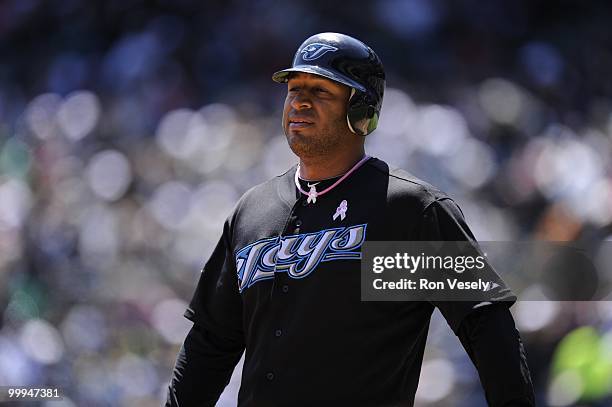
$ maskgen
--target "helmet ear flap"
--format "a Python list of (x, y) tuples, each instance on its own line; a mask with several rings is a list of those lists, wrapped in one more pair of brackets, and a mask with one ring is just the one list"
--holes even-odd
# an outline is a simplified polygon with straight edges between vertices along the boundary
[(347, 120), (349, 128), (352, 132), (361, 136), (365, 136), (372, 132), (377, 126), (379, 114), (374, 103), (370, 99), (367, 93), (358, 91), (353, 88), (351, 90), (351, 95), (348, 102), (347, 115)]

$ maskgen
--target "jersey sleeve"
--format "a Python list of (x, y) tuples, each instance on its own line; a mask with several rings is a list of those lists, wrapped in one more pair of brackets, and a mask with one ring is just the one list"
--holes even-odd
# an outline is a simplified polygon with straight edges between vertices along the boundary
[(230, 223), (226, 220), (223, 233), (210, 257), (203, 268), (194, 294), (184, 316), (196, 324), (220, 337), (224, 337), (233, 340), (243, 340), (242, 317), (242, 300), (239, 293), (236, 268), (231, 247)]
[(531, 407), (536, 405), (532, 381), (527, 361), (526, 352), (511, 314), (505, 306), (498, 304), (480, 308), (465, 318), (459, 330), (458, 337), (477, 370), (483, 387), (485, 391), (488, 406), (500, 406)]
[(242, 301), (238, 292), (237, 281), (230, 242), (230, 228), (228, 220), (224, 226), (223, 234), (201, 273), (194, 295), (184, 315), (194, 323), (183, 344), (177, 358), (169, 386), (165, 407), (214, 406), (223, 390), (230, 380), (231, 374), (245, 347), (245, 342), (242, 327)]
[[(460, 209), (451, 198), (441, 198), (428, 205), (424, 211), (418, 233), (420, 241), (468, 241), (478, 249), (478, 244), (473, 234), (469, 228)], [(497, 287), (488, 291), (488, 301), (432, 301), (433, 305), (439, 309), (453, 330), (457, 335), (461, 323), (468, 314), (481, 307), (495, 303), (502, 303), (509, 307), (516, 301), (516, 297), (497, 275), (493, 269), (489, 266), (488, 271), (493, 274), (491, 278), (502, 283)]]

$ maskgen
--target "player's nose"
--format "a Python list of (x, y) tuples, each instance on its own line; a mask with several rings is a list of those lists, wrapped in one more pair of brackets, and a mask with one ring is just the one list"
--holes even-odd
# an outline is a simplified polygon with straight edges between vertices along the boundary
[(300, 92), (293, 97), (290, 104), (293, 109), (297, 110), (308, 109), (312, 107), (312, 102), (311, 100), (305, 92)]

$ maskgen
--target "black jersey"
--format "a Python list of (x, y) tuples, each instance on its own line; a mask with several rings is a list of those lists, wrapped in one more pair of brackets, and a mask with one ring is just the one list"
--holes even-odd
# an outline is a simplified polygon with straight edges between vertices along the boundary
[[(468, 240), (474, 239), (457, 205), (441, 191), (401, 170), (392, 170), (381, 160), (371, 158), (351, 176), (312, 203), (307, 203), (306, 196), (298, 191), (294, 182), (295, 167), (284, 174), (251, 189), (242, 197), (225, 224), (222, 237), (203, 270), (196, 291), (185, 316), (214, 336), (247, 347), (238, 402), (240, 406), (355, 405), (411, 405), (416, 391), (430, 320), (434, 307), (438, 307), (452, 329), (456, 332), (465, 316), (475, 309), (477, 302), (362, 302), (360, 287), (360, 251), (364, 241)], [(511, 304), (515, 298), (504, 286), (491, 291), (491, 297)], [(334, 180), (328, 180), (316, 187), (320, 190)], [(342, 213), (337, 212), (344, 200)]]

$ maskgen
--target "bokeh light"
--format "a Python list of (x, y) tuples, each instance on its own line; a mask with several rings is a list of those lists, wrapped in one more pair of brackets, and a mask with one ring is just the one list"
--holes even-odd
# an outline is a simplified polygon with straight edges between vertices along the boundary
[(559, 303), (551, 301), (519, 301), (513, 309), (513, 313), (517, 326), (521, 332), (529, 333), (541, 330), (553, 323), (560, 311)]
[(479, 90), (479, 97), (482, 109), (486, 112), (488, 116), (492, 121), (503, 124), (512, 125), (517, 122), (525, 106), (525, 96), (522, 90), (514, 84), (506, 80), (498, 78), (495, 78), (484, 81)]
[(452, 364), (447, 359), (432, 359), (424, 361), (421, 371), (420, 384), (415, 399), (426, 404), (440, 401), (449, 395), (453, 389), (455, 382), (455, 372)]
[(67, 96), (57, 110), (57, 120), (60, 127), (64, 134), (71, 140), (76, 141), (81, 139), (88, 135), (94, 128), (99, 120), (100, 112), (100, 104), (96, 95), (89, 91), (77, 91)]
[(32, 132), (39, 138), (44, 140), (53, 136), (57, 130), (57, 112), (60, 106), (62, 100), (59, 95), (51, 93), (46, 93), (35, 97), (29, 104), (25, 113), (25, 117), (28, 125)]
[(81, 352), (96, 352), (101, 350), (107, 339), (108, 334), (106, 320), (101, 310), (94, 306), (90, 305), (74, 305), (71, 309), (61, 325), (61, 329), (65, 343), (71, 349)]
[(3, 179), (0, 176), (0, 230), (5, 230), (13, 228), (19, 228), (27, 217), (33, 202), (32, 192), (27, 183), (16, 179)]
[(172, 344), (182, 344), (183, 341), (187, 333), (191, 327), (191, 324), (185, 318), (176, 318), (176, 315), (180, 315), (187, 308), (187, 304), (183, 301), (176, 299), (170, 299), (160, 302), (154, 309), (152, 315), (152, 321), (153, 325), (166, 341)]
[(87, 176), (91, 189), (100, 197), (105, 200), (114, 201), (120, 198), (126, 191), (131, 181), (131, 175), (130, 166), (128, 161), (124, 154), (115, 150), (107, 150), (98, 153), (92, 157), (86, 169)]
[(33, 360), (42, 364), (53, 364), (59, 362), (64, 353), (64, 344), (56, 328), (46, 321), (38, 319), (28, 320), (21, 331), (20, 341), (25, 353)]

